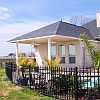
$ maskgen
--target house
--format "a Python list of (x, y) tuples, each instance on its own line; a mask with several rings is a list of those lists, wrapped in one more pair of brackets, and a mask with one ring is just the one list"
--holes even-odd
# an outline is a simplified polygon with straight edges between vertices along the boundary
[[(80, 34), (85, 33), (93, 42), (99, 49), (100, 47), (100, 28), (97, 28), (96, 20), (94, 20), (82, 26), (79, 26), (68, 23), (67, 22), (59, 21), (49, 25), (36, 30), (23, 35), (13, 39), (8, 42), (12, 43), (16, 43), (16, 61), (18, 61), (18, 44), (32, 44), (34, 48), (35, 46), (36, 52), (36, 60), (39, 66), (45, 65), (44, 57), (47, 56), (50, 61), (52, 59), (50, 58), (58, 57), (58, 56), (62, 57), (62, 61), (60, 63), (61, 66), (72, 67), (87, 67), (85, 66), (91, 67), (92, 65), (92, 61), (82, 41), (79, 37)], [(99, 27), (99, 24), (98, 25)]]

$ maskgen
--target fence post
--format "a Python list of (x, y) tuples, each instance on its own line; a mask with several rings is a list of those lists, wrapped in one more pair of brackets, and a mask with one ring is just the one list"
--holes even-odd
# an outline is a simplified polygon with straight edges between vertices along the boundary
[(78, 69), (79, 68), (75, 67), (74, 78), (74, 80), (75, 84), (74, 82), (75, 88), (74, 87), (75, 90), (75, 100), (78, 100)]
[(98, 96), (100, 96), (100, 85), (99, 87), (100, 83), (99, 80), (100, 82), (99, 72), (99, 68), (98, 70)]
[(2, 60), (0, 63), (0, 67), (2, 68), (3, 67)]
[(30, 83), (29, 87), (31, 90), (31, 85), (32, 77), (30, 69), (30, 64), (29, 67), (29, 83)]
[(13, 65), (12, 62), (10, 62), (11, 66), (10, 64), (11, 72), (11, 82), (13, 82), (12, 73), (12, 69)]

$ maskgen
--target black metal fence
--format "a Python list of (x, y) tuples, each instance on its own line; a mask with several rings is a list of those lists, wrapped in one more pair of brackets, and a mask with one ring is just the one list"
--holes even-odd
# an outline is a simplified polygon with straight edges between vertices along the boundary
[(26, 87), (32, 89), (34, 89), (45, 95), (55, 97), (53, 98), (64, 100), (96, 100), (96, 99), (100, 100), (100, 78), (99, 69), (97, 70), (93, 68), (79, 68), (77, 67), (73, 68), (69, 68), (57, 67), (53, 68), (45, 67), (36, 67), (32, 69), (31, 67), (25, 67), (19, 71), (16, 69), (16, 65), (13, 63), (7, 63), (6, 66), (6, 73), (10, 80), (15, 83), (21, 86)]

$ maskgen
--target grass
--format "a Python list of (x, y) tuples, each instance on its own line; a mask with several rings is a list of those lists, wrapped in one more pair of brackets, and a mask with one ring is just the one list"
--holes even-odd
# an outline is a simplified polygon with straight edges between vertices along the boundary
[(54, 100), (56, 99), (45, 96), (42, 95), (38, 92), (34, 90), (28, 90), (30, 89), (20, 87), (10, 82), (5, 73), (5, 71), (4, 67), (1, 68), (0, 66), (0, 100)]

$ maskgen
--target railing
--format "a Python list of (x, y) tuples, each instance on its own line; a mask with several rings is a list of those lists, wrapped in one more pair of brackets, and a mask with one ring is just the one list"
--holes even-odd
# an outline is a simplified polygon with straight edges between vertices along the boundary
[[(12, 82), (24, 87), (31, 88), (29, 89), (34, 89), (45, 95), (50, 96), (51, 96), (57, 99), (72, 100), (91, 100), (100, 99), (100, 82), (100, 78), (99, 69), (97, 70), (93, 68), (76, 68), (78, 67), (72, 68), (67, 68), (57, 67), (53, 68), (45, 67), (36, 67), (32, 69), (29, 67), (31, 66), (25, 67), (20, 71), (22, 72), (18, 72), (16, 68), (16, 64), (15, 66), (14, 63), (7, 63), (6, 66), (6, 73), (8, 77)], [(20, 76), (18, 75), (21, 74)]]

